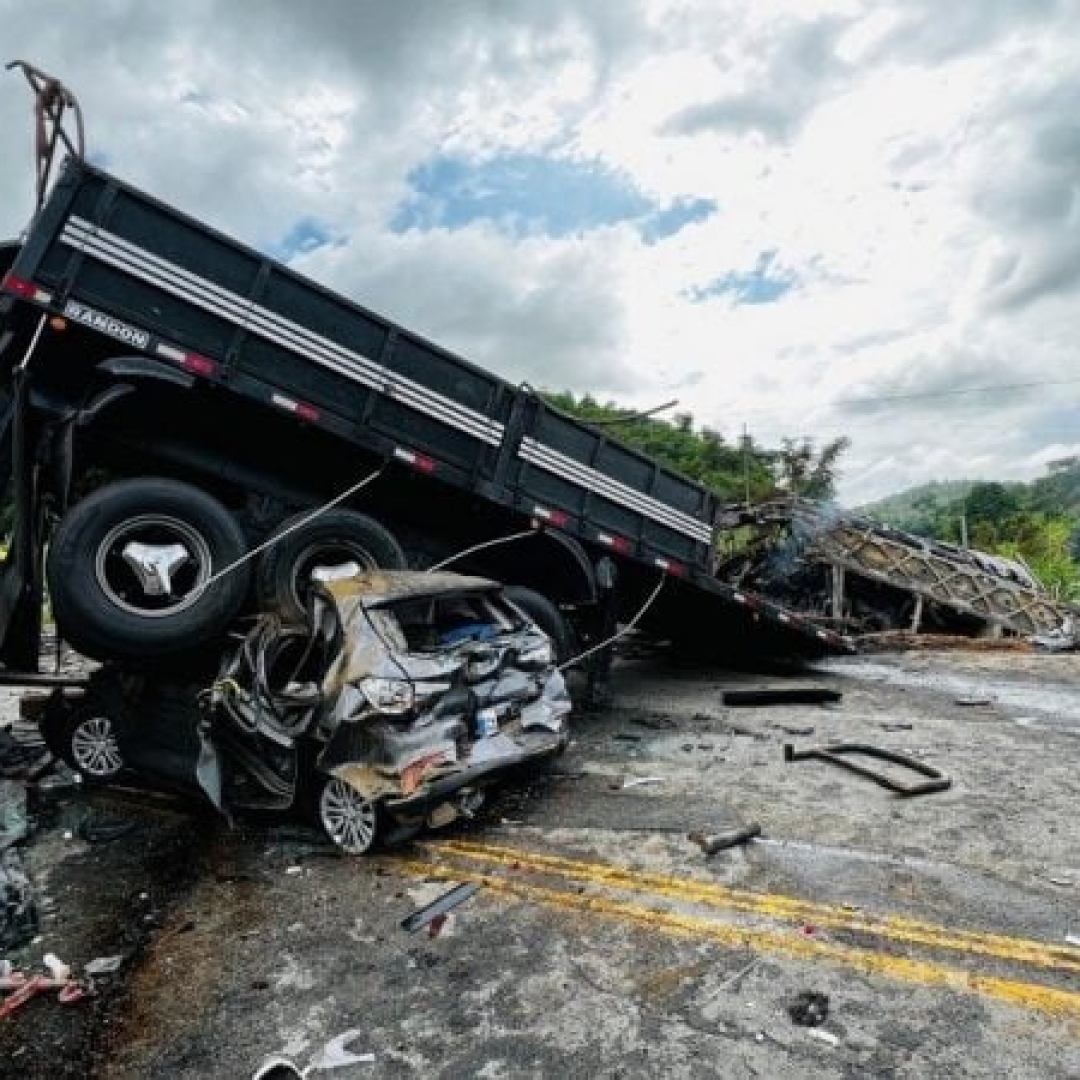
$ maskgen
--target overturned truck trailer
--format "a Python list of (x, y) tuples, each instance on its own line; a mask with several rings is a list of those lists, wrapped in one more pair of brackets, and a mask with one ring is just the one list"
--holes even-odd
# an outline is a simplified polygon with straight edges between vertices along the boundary
[(748, 507), (729, 507), (719, 516), (731, 540), (718, 574), (732, 584), (757, 590), (781, 603), (855, 633), (891, 630), (934, 630), (971, 635), (1005, 631), (1027, 636), (1058, 633), (1072, 626), (1074, 611), (1053, 599), (1022, 562), (959, 547), (900, 531), (861, 515), (803, 499), (781, 499)]
[[(643, 612), (642, 626), (669, 638), (713, 643), (716, 651), (808, 653), (851, 648), (845, 636), (715, 576), (715, 495), (597, 429), (556, 411), (534, 392), (507, 382), (72, 156), (21, 243), (0, 248), (0, 475), (15, 509), (15, 532), (0, 578), (0, 658), (10, 671), (36, 669), (45, 577), (58, 627), (71, 644), (99, 660), (130, 664), (215, 645), (245, 610), (279, 610), (296, 616), (311, 572), (325, 565), (423, 569), (470, 550), (454, 567), (517, 586), (514, 598), (551, 635), (563, 659), (608, 637), (616, 623)], [(336, 508), (310, 521), (303, 515), (331, 501)]]

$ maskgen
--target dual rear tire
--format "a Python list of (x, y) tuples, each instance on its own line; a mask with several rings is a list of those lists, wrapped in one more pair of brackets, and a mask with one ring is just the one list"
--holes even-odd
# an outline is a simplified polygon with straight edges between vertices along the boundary
[[(196, 652), (222, 635), (247, 602), (252, 586), (252, 566), (243, 559), (248, 547), (237, 519), (217, 500), (194, 486), (163, 478), (142, 478), (119, 481), (101, 488), (74, 506), (63, 518), (51, 539), (46, 570), (54, 616), (64, 638), (83, 654), (101, 661), (142, 661)], [(372, 518), (350, 511), (336, 510), (305, 523), (303, 514), (284, 523), (273, 535), (280, 538), (259, 556), (255, 578), (256, 606), (275, 611), (288, 621), (302, 620), (310, 575), (318, 568), (403, 568), (406, 556), (392, 534)]]

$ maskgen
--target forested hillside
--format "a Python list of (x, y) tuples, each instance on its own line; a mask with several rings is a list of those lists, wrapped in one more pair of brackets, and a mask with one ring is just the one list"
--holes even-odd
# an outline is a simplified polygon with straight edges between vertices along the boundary
[(543, 392), (544, 398), (557, 409), (608, 429), (613, 437), (640, 449), (717, 493), (722, 500), (735, 503), (748, 497), (755, 502), (783, 492), (792, 492), (812, 498), (827, 499), (834, 495), (837, 464), (848, 445), (847, 439), (837, 439), (818, 448), (811, 440), (785, 440), (779, 448), (764, 448), (748, 437), (732, 445), (721, 434), (705, 426), (696, 427), (690, 413), (675, 413), (671, 420), (655, 416), (640, 417), (612, 403), (601, 404), (588, 395), (577, 397), (569, 392)]
[(1061, 595), (1080, 601), (1080, 575), (1076, 566), (1080, 553), (1080, 458), (1071, 457), (1050, 463), (1045, 475), (1027, 483), (1001, 483), (993, 482), (933, 484), (906, 491), (865, 508), (871, 516), (905, 530), (955, 543), (962, 542), (965, 521), (969, 546), (1005, 555), (1023, 558), (1046, 584)]

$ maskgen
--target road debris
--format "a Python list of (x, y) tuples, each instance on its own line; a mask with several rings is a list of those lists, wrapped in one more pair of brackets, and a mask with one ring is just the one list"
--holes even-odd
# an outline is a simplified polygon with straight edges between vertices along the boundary
[(71, 974), (71, 967), (54, 954), (50, 952), (45, 954), (42, 962), (52, 978), (59, 981), (64, 982), (69, 981)]
[(88, 815), (83, 818), (78, 827), (78, 835), (89, 844), (109, 843), (128, 835), (136, 828), (135, 822), (129, 819), (102, 815)]
[[(57, 991), (57, 1001), (62, 1004), (74, 1004), (86, 997), (88, 993), (87, 988), (80, 983), (70, 978), (70, 968), (58, 962), (57, 971), (67, 970), (68, 974), (63, 977), (57, 977), (52, 974), (39, 974), (28, 976), (24, 972), (12, 970), (0, 978), (0, 990), (11, 991), (0, 1003), (0, 1019), (7, 1018), (36, 996), (55, 990)], [(47, 963), (51, 954), (45, 958)]]
[(37, 932), (39, 919), (33, 888), (23, 866), (18, 848), (29, 834), (29, 820), (27, 815), (26, 790), (22, 783), (9, 778), (1, 778), (0, 783), (0, 950), (14, 949), (30, 941)]
[(723, 850), (746, 843), (762, 835), (761, 826), (754, 821), (741, 828), (724, 833), (712, 835), (697, 831), (688, 834), (688, 839), (699, 846), (707, 857), (711, 856)]
[[(952, 780), (939, 770), (906, 754), (862, 743), (837, 743), (822, 747), (796, 751), (794, 745), (786, 744), (783, 749), (785, 763), (816, 758), (844, 768), (868, 779), (903, 797), (910, 797), (943, 791), (951, 787)], [(858, 754), (883, 760), (912, 770), (929, 778), (922, 782), (906, 785), (890, 777), (851, 760), (846, 755)]]
[(721, 699), (724, 705), (735, 707), (746, 707), (791, 704), (819, 704), (836, 703), (842, 700), (842, 692), (826, 688), (808, 687), (787, 687), (723, 691)]
[(373, 1064), (376, 1059), (373, 1052), (357, 1053), (347, 1049), (347, 1044), (364, 1034), (361, 1029), (350, 1029), (331, 1039), (320, 1049), (306, 1066), (301, 1067), (293, 1060), (281, 1055), (273, 1055), (265, 1060), (253, 1075), (253, 1080), (303, 1080), (316, 1071), (327, 1071), (358, 1064)]
[(836, 1035), (821, 1028), (808, 1028), (807, 1034), (834, 1048), (840, 1046), (840, 1040)]
[[(676, 729), (678, 725), (674, 718), (659, 714), (654, 715), (633, 717), (631, 723), (653, 730), (659, 730), (663, 731)], [(707, 714), (695, 714), (691, 720), (695, 721), (703, 720), (707, 721), (711, 719)]]
[(742, 542), (722, 561), (717, 574), (734, 586), (759, 593), (812, 621), (829, 616), (829, 625), (848, 633), (905, 632), (915, 637), (922, 629), (961, 636), (992, 629), (1037, 636), (1051, 649), (1074, 638), (1071, 608), (1055, 599), (1023, 562), (903, 532), (862, 515), (802, 498), (774, 499), (751, 507), (740, 505), (725, 508), (720, 517), (721, 527), (737, 530)]
[(25, 839), (29, 830), (27, 813), (25, 788), (22, 784), (10, 779), (0, 778), (0, 851), (4, 851)]
[(722, 981), (717, 988), (717, 992), (728, 990), (738, 992), (742, 984), (752, 971), (758, 966), (761, 961), (760, 957), (756, 956), (746, 965)]
[(412, 933), (427, 926), (439, 917), (443, 917), (468, 899), (480, 889), (480, 884), (468, 882), (457, 886), (443, 894), (431, 903), (413, 912), (402, 920), (400, 925), (403, 930)]
[(644, 777), (640, 777), (624, 778), (619, 788), (623, 790), (639, 786), (659, 784), (663, 783), (663, 777), (655, 776), (648, 776)]
[(815, 1028), (821, 1026), (828, 1017), (830, 1003), (828, 995), (817, 991), (804, 990), (799, 993), (787, 1007), (788, 1013), (794, 1023), (800, 1026)]
[(1065, 939), (1066, 943), (1075, 946), (1080, 947), (1080, 934), (1070, 934), (1065, 934)]
[(993, 704), (993, 699), (989, 697), (979, 696), (966, 696), (953, 699), (955, 705), (967, 707), (976, 707), (989, 706)]
[(306, 1072), (329, 1070), (356, 1064), (367, 1064), (375, 1062), (375, 1054), (370, 1052), (356, 1053), (347, 1049), (347, 1044), (359, 1038), (363, 1033), (361, 1029), (351, 1029), (336, 1036), (325, 1044), (308, 1065)]
[(51, 760), (40, 739), (25, 740), (14, 736), (11, 732), (5, 729), (0, 729), (0, 777), (32, 777)]
[(277, 1055), (273, 1055), (262, 1062), (253, 1075), (252, 1080), (302, 1080), (306, 1073), (290, 1059)]
[(124, 957), (121, 953), (116, 955), (96, 958), (85, 965), (83, 971), (87, 976), (96, 977), (115, 973), (122, 967)]

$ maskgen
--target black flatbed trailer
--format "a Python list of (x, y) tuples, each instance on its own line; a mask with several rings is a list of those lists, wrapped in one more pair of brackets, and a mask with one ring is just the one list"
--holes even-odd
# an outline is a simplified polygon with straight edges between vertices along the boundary
[(0, 369), (4, 378), (2, 467), (16, 510), (12, 545), (0, 579), (0, 659), (11, 669), (36, 670), (44, 545), (51, 525), (64, 517), (101, 475), (173, 477), (207, 490), (237, 514), (252, 545), (259, 542), (290, 512), (320, 505), (375, 468), (383, 472), (352, 501), (398, 538), (414, 566), (426, 566), (465, 548), (530, 530), (528, 537), (479, 550), (461, 566), (541, 592), (575, 621), (585, 643), (636, 611), (664, 575), (666, 582), (641, 624), (667, 637), (716, 641), (717, 651), (807, 653), (850, 650), (845, 636), (714, 577), (716, 496), (606, 433), (555, 410), (530, 389), (511, 384), (95, 168), (72, 157), (18, 248), (9, 248), (0, 301)]

